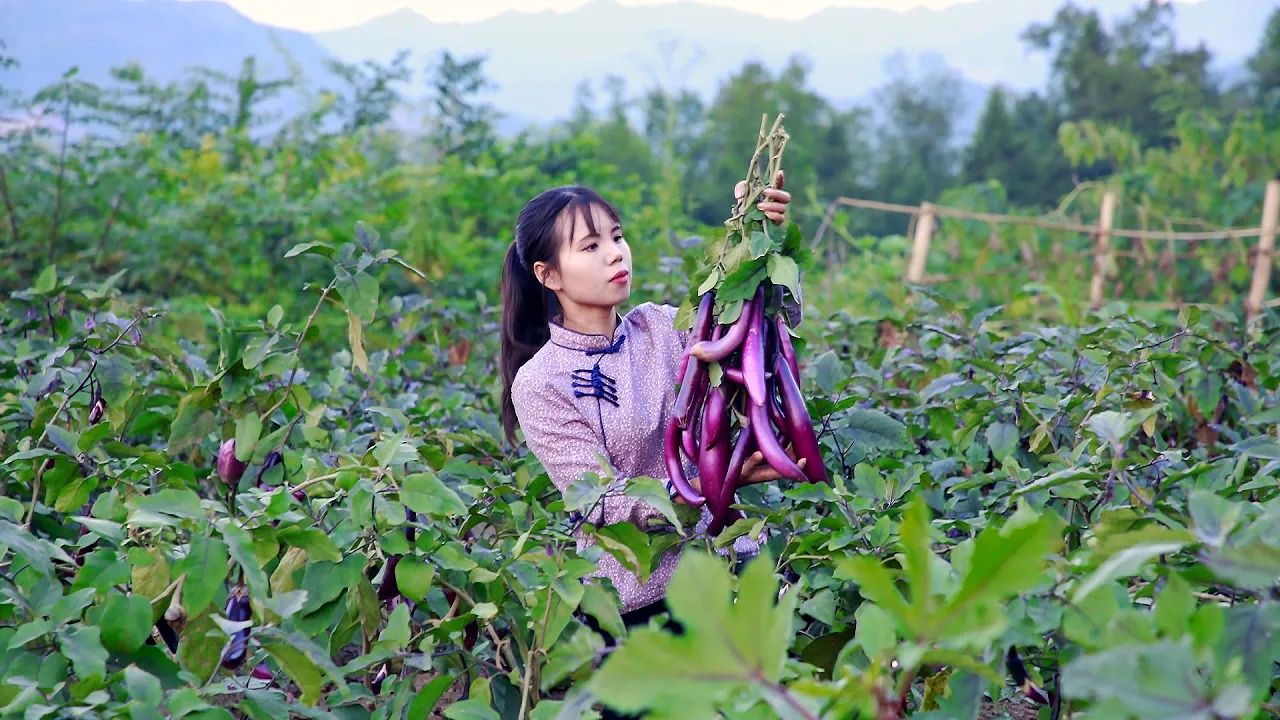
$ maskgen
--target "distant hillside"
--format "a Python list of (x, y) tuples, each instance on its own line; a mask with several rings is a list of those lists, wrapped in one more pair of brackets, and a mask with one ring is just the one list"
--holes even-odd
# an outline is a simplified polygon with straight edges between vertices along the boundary
[(189, 67), (204, 66), (228, 72), (237, 71), (245, 57), (254, 55), (263, 77), (278, 77), (290, 69), (280, 49), (287, 51), (306, 77), (319, 79), (324, 73), (322, 59), (330, 53), (308, 34), (257, 24), (219, 1), (177, 2), (170, 0), (0, 0), (0, 38), (6, 45), (7, 53), (17, 58), (21, 66), (16, 71), (0, 72), (0, 86), (28, 94), (57, 80), (70, 66), (78, 66), (81, 76), (92, 81), (107, 80), (109, 68), (136, 60), (150, 76), (163, 80), (177, 79)]
[[(777, 21), (731, 9), (688, 2), (631, 8), (612, 0), (594, 0), (572, 12), (507, 13), (476, 23), (436, 23), (404, 9), (356, 27), (313, 35), (259, 25), (219, 2), (163, 0), (0, 0), (0, 36), (22, 67), (0, 74), (0, 86), (29, 93), (54, 81), (72, 64), (91, 80), (105, 80), (108, 68), (134, 59), (156, 78), (171, 79), (197, 64), (234, 72), (245, 55), (256, 55), (266, 77), (274, 77), (288, 69), (279, 48), (286, 49), (309, 80), (319, 83), (325, 78), (322, 59), (327, 52), (349, 61), (390, 59), (401, 48), (414, 52), (411, 66), (419, 77), (405, 90), (414, 95), (424, 93), (421, 70), (445, 48), (459, 55), (485, 54), (487, 74), (497, 87), (488, 100), (508, 117), (501, 129), (510, 132), (529, 122), (543, 123), (568, 115), (578, 83), (617, 74), (635, 91), (660, 82), (672, 87), (687, 87), (709, 99), (726, 77), (753, 59), (779, 69), (792, 54), (804, 54), (811, 64), (810, 83), (838, 106), (867, 101), (869, 93), (886, 81), (885, 59), (898, 50), (909, 56), (937, 55), (963, 78), (959, 124), (962, 132), (973, 125), (988, 88), (997, 83), (1014, 89), (1042, 88), (1047, 74), (1047, 58), (1029, 53), (1019, 36), (1028, 25), (1049, 20), (1063, 0), (974, 0), (937, 11), (924, 9), (901, 12), (872, 8), (828, 9), (800, 21)], [(1218, 70), (1237, 74), (1245, 57), (1256, 49), (1273, 0), (1205, 0), (1177, 6), (1176, 21), (1180, 45), (1204, 43), (1213, 51)], [(1099, 0), (1089, 3), (1110, 18), (1129, 12), (1134, 0)]]

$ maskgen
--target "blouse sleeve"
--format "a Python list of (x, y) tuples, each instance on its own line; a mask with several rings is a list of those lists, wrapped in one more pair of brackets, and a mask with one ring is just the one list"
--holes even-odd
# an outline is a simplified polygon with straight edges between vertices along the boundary
[(549, 387), (531, 387), (536, 384), (517, 382), (512, 387), (512, 399), (519, 423), (530, 451), (539, 459), (554, 485), (564, 494), (574, 482), (583, 482), (584, 472), (603, 473), (605, 466), (615, 479), (600, 502), (588, 510), (586, 521), (601, 526), (621, 522), (631, 522), (642, 527), (648, 518), (660, 516), (659, 511), (641, 500), (623, 495), (627, 479), (621, 476), (609, 461), (606, 449), (593, 430), (567, 397)]

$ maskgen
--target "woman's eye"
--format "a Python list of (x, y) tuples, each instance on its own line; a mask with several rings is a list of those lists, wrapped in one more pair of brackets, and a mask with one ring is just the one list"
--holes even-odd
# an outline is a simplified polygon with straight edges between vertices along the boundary
[(592, 251), (597, 248), (598, 244), (593, 242), (584, 248), (584, 249), (588, 251)]
[(624, 236), (620, 235), (614, 238), (615, 243), (616, 242), (625, 241), (625, 240)]

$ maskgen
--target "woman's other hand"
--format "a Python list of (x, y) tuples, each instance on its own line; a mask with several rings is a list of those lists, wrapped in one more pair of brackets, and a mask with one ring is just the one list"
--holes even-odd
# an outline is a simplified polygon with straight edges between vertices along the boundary
[[(764, 188), (763, 193), (764, 199), (756, 206), (765, 213), (766, 217), (778, 225), (786, 222), (786, 211), (791, 198), (790, 193), (782, 190), (784, 183), (784, 174), (780, 169), (776, 178), (776, 188)], [(735, 187), (734, 193), (737, 200), (744, 197), (746, 190), (746, 181), (739, 181)]]
[[(746, 485), (780, 480), (783, 476), (766, 462), (758, 450), (744, 461), (740, 483)], [(796, 461), (794, 448), (788, 445), (786, 454)], [(797, 464), (802, 471), (808, 459), (798, 459)]]

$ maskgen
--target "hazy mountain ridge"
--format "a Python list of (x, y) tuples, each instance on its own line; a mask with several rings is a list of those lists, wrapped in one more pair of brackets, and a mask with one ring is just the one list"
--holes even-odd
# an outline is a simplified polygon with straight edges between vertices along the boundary
[[(909, 56), (938, 55), (962, 76), (961, 128), (970, 125), (987, 88), (998, 83), (1018, 90), (1043, 87), (1048, 68), (1045, 56), (1031, 53), (1019, 37), (1028, 24), (1050, 20), (1062, 0), (975, 0), (942, 10), (917, 9), (905, 12), (873, 8), (831, 8), (797, 21), (773, 20), (727, 8), (685, 2), (660, 6), (629, 7), (610, 0), (594, 0), (572, 12), (509, 12), (475, 23), (436, 23), (410, 10), (401, 10), (352, 28), (312, 35), (258, 24), (219, 2), (161, 0), (0, 0), (0, 38), (22, 67), (0, 74), (0, 85), (27, 93), (52, 82), (73, 64), (89, 79), (105, 80), (108, 67), (136, 59), (155, 78), (176, 79), (187, 66), (204, 65), (234, 73), (245, 55), (257, 54), (263, 76), (276, 77), (288, 68), (275, 43), (287, 50), (308, 80), (321, 81), (327, 52), (345, 60), (388, 59), (401, 49), (411, 49), (416, 76), (408, 91), (411, 96), (423, 93), (422, 68), (446, 49), (458, 55), (486, 54), (486, 71), (497, 87), (487, 100), (507, 115), (543, 123), (568, 114), (578, 83), (618, 74), (633, 91), (660, 82), (670, 87), (687, 87), (710, 99), (721, 81), (753, 59), (777, 70), (795, 53), (808, 56), (811, 86), (841, 107), (862, 99), (886, 80), (885, 59), (897, 50)], [(1176, 8), (1179, 44), (1207, 43), (1219, 69), (1237, 67), (1256, 47), (1271, 6), (1267, 0), (1207, 0)], [(1088, 4), (1112, 19), (1134, 6), (1129, 0), (1100, 0)]]

